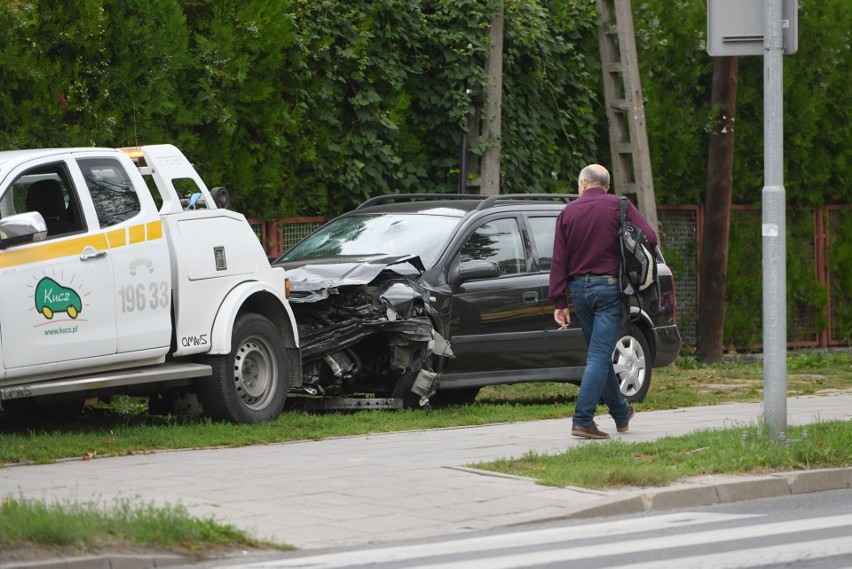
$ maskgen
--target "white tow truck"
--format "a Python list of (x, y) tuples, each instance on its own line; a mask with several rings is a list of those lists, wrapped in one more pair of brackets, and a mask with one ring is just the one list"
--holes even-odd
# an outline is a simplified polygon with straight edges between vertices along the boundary
[(198, 404), (211, 418), (244, 424), (273, 419), (281, 413), (289, 389), (301, 385), (301, 368), (297, 327), (288, 302), (284, 269), (272, 268), (253, 230), (242, 215), (216, 206), (226, 192), (210, 192), (186, 157), (172, 145), (157, 145), (128, 149), (83, 148), (0, 151), (0, 363), (0, 407), (13, 421), (37, 415), (79, 413), (85, 399), (120, 394), (148, 395), (152, 408)]

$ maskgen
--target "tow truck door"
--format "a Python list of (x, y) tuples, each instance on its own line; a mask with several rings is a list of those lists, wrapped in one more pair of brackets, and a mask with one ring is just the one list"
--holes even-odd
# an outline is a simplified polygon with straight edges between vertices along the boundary
[[(26, 211), (40, 211), (48, 224), (46, 240), (14, 246), (0, 250), (0, 270), (2, 274), (3, 301), (0, 305), (0, 335), (3, 347), (3, 361), (7, 378), (51, 371), (60, 364), (74, 368), (73, 361), (86, 361), (94, 357), (114, 354), (116, 350), (114, 288), (112, 266), (105, 233), (87, 217), (71, 174), (74, 168), (72, 161), (54, 157), (32, 162), (11, 172), (0, 193), (0, 218)], [(48, 204), (48, 193), (58, 201)]]
[(94, 208), (95, 223), (105, 233), (109, 246), (109, 255), (114, 273), (115, 331), (117, 353), (124, 355), (136, 352), (148, 351), (148, 355), (165, 355), (171, 341), (171, 270), (169, 250), (163, 232), (163, 226), (155, 204), (137, 167), (124, 155), (81, 157), (77, 159), (80, 174)]

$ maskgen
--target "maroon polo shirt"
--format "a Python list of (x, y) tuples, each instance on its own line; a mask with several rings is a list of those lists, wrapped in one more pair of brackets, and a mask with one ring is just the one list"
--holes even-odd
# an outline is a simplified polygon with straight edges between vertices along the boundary
[[(598, 275), (617, 275), (619, 267), (619, 252), (617, 246), (617, 239), (620, 229), (619, 198), (600, 187), (589, 187), (579, 199), (569, 202), (557, 218), (549, 285), (549, 296), (554, 302), (556, 308), (567, 308), (568, 281), (571, 277), (589, 274)], [(652, 247), (657, 248), (657, 235), (635, 206), (628, 201), (627, 219), (641, 228)]]

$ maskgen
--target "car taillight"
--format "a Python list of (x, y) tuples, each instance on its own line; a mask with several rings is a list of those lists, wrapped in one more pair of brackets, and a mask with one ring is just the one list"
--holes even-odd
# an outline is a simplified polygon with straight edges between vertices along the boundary
[(673, 324), (677, 323), (676, 302), (676, 292), (675, 281), (672, 274), (671, 279), (671, 290), (662, 294), (660, 301), (660, 307), (662, 312), (670, 312)]

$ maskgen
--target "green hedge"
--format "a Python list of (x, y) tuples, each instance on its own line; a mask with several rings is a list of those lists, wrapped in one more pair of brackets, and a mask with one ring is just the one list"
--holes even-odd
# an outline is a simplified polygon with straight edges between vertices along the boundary
[[(798, 53), (784, 57), (784, 128), (785, 186), (789, 204), (809, 206), (852, 201), (852, 82), (852, 4), (846, 0), (799, 0), (799, 44)], [(646, 113), (657, 201), (668, 205), (699, 204), (704, 202), (710, 110), (710, 85), (712, 77), (712, 59), (706, 54), (706, 0), (649, 0), (633, 2), (643, 91), (647, 99)], [(752, 56), (739, 58), (733, 200), (737, 204), (760, 204), (763, 182), (763, 57)]]
[[(68, 4), (34, 0), (0, 3), (0, 117), (0, 148), (82, 145), (116, 146), (169, 141), (183, 148), (211, 184), (231, 187), (238, 207), (251, 216), (333, 215), (369, 196), (387, 192), (454, 191), (458, 184), (461, 136), (472, 103), (465, 90), (481, 93), (489, 24), (497, 2), (490, 0), (277, 0), (82, 0)], [(504, 0), (505, 14), (502, 182), (504, 191), (565, 191), (583, 164), (593, 160), (609, 163), (601, 90), (594, 0)], [(785, 183), (791, 205), (850, 202), (852, 38), (852, 4), (844, 0), (799, 0), (799, 53), (785, 58)], [(704, 202), (712, 61), (705, 50), (706, 2), (702, 0), (633, 2), (657, 201), (672, 205)], [(734, 203), (759, 204), (762, 184), (762, 58), (745, 57), (740, 60)], [(483, 151), (474, 141), (471, 152)]]
[[(726, 344), (732, 349), (755, 346), (761, 343), (763, 337), (762, 320), (762, 258), (761, 209), (751, 208), (732, 211), (724, 323), (724, 336)], [(829, 293), (826, 286), (818, 282), (816, 271), (817, 266), (814, 247), (814, 224), (813, 210), (802, 208), (798, 210), (788, 210), (786, 247), (787, 253), (786, 271), (788, 340), (798, 344), (815, 342), (819, 332), (827, 328)], [(832, 301), (841, 300), (835, 296)]]
[[(481, 93), (494, 2), (467, 0), (420, 1), (416, 0), (239, 0), (196, 1), (164, 0), (83, 0), (67, 5), (41, 1), (3, 3), (0, 7), (0, 77), (4, 86), (0, 94), (0, 149), (46, 146), (118, 146), (172, 141), (183, 149), (210, 184), (231, 187), (236, 207), (248, 214), (267, 217), (340, 213), (372, 195), (390, 192), (454, 191), (458, 185), (461, 138), (472, 103), (466, 92)], [(563, 187), (550, 173), (573, 179), (584, 162), (597, 154), (596, 126), (599, 84), (594, 1), (506, 0), (504, 81), (503, 188), (507, 191), (548, 191)], [(483, 152), (474, 141), (471, 153)]]

